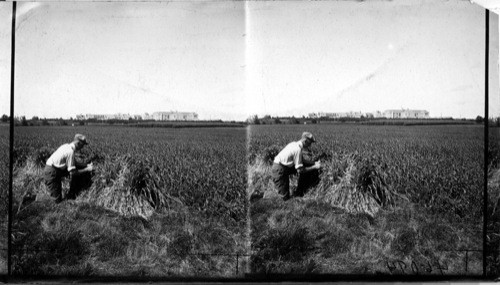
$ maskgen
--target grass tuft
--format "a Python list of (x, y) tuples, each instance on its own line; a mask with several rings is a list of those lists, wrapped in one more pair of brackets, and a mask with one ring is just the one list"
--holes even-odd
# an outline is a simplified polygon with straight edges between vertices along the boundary
[(331, 258), (336, 256), (336, 255), (349, 252), (349, 251), (354, 240), (354, 234), (348, 231), (339, 228), (326, 233), (326, 238), (322, 241), (321, 241), (320, 245), (322, 249), (322, 256), (325, 258)]
[(418, 236), (416, 231), (411, 228), (407, 227), (399, 229), (395, 239), (392, 242), (391, 248), (394, 253), (401, 256), (408, 256), (415, 248), (417, 244), (417, 240)]
[(169, 247), (169, 252), (175, 257), (179, 259), (185, 259), (190, 253), (193, 247), (193, 238), (191, 234), (189, 232), (185, 231), (180, 231), (175, 234), (172, 241), (170, 242)]
[[(270, 269), (266, 265), (273, 262), (292, 263), (301, 263), (308, 252), (313, 251), (313, 240), (307, 228), (302, 226), (293, 226), (274, 229), (270, 229), (262, 234), (261, 237), (254, 242), (253, 247), (260, 250), (252, 257), (252, 271), (259, 273), (265, 272), (269, 273)], [(283, 273), (283, 269), (277, 270), (279, 273)]]

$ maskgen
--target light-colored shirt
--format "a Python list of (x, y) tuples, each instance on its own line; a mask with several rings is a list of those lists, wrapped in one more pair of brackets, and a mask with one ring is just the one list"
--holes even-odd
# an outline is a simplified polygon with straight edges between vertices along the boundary
[(295, 141), (297, 142), (292, 142), (287, 145), (284, 149), (280, 151), (278, 155), (275, 157), (274, 162), (282, 165), (286, 167), (291, 167), (295, 166), (296, 170), (297, 169), (303, 166), (302, 159), (302, 155), (303, 143), (300, 141)]
[(70, 144), (65, 144), (59, 147), (49, 158), (46, 163), (47, 165), (52, 166), (59, 169), (67, 169), (68, 172), (76, 168), (74, 153), (76, 148), (74, 143), (68, 143)]

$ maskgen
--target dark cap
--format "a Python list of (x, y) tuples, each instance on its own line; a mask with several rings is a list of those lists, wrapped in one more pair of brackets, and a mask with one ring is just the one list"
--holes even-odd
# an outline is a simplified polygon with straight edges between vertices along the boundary
[(312, 141), (312, 142), (316, 142), (316, 141), (313, 135), (309, 132), (303, 132), (302, 137), (304, 139), (308, 139)]
[(83, 143), (84, 145), (88, 144), (88, 142), (85, 136), (81, 134), (76, 134), (74, 138), (74, 141), (78, 141)]

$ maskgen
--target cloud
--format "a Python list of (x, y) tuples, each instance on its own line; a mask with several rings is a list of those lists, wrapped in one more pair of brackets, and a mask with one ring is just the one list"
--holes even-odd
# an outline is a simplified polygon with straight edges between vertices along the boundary
[(23, 3), (18, 6), (19, 8), (16, 7), (16, 30), (21, 29), (25, 22), (31, 18), (39, 11), (43, 4), (42, 4), (38, 2), (30, 2), (26, 3)]
[(337, 99), (341, 99), (344, 95), (357, 89), (364, 84), (370, 81), (381, 73), (385, 71), (390, 64), (397, 58), (397, 56), (403, 52), (403, 50), (407, 48), (409, 44), (407, 44), (397, 49), (396, 54), (387, 59), (372, 72), (359, 79), (355, 82), (349, 86), (337, 93)]

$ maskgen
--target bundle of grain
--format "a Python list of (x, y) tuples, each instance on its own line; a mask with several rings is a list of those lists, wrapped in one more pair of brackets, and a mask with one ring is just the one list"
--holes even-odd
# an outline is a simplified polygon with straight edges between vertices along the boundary
[[(339, 162), (332, 161), (325, 164), (320, 184), (306, 197), (323, 200), (334, 206), (342, 208), (352, 213), (365, 213), (373, 216), (383, 207), (395, 205), (395, 198), (399, 196), (387, 186), (387, 176), (384, 165), (375, 157), (366, 158), (362, 158), (355, 154), (351, 154), (344, 158)], [(330, 172), (337, 172), (340, 167), (344, 167), (343, 172), (338, 179)]]
[(247, 189), (250, 199), (261, 198), (268, 192), (273, 192), (273, 185), (271, 175), (271, 167), (265, 162), (258, 157), (255, 163), (247, 167), (248, 177), (248, 185)]
[(271, 166), (273, 163), (275, 157), (277, 156), (281, 149), (280, 148), (278, 145), (272, 145), (264, 149), (264, 151), (259, 155), (258, 159), (259, 159), (264, 163), (267, 165)]
[(333, 186), (330, 190), (325, 193), (325, 200), (333, 205), (344, 209), (352, 213), (366, 213), (372, 216), (379, 211), (381, 206), (371, 194), (371, 193), (362, 188), (356, 184), (356, 175), (357, 169), (353, 161), (351, 162), (345, 172), (344, 176), (341, 178), (339, 183)]
[(55, 152), (55, 149), (47, 147), (42, 147), (39, 149), (37, 149), (31, 157), (31, 160), (38, 166), (43, 168), (51, 155), (51, 154)]
[(158, 188), (155, 184), (149, 169), (144, 162), (134, 159), (129, 156), (117, 157), (115, 161), (104, 163), (93, 178), (93, 184), (89, 191), (83, 193), (79, 199), (91, 202), (95, 204), (120, 213), (125, 216), (140, 216), (144, 218), (149, 218), (155, 210), (169, 208), (170, 204), (174, 200)]
[(19, 211), (34, 200), (48, 195), (46, 187), (43, 180), (43, 168), (39, 167), (39, 164), (36, 160), (36, 156), (28, 158), (23, 166), (16, 169), (13, 176), (13, 196), (14, 207)]

